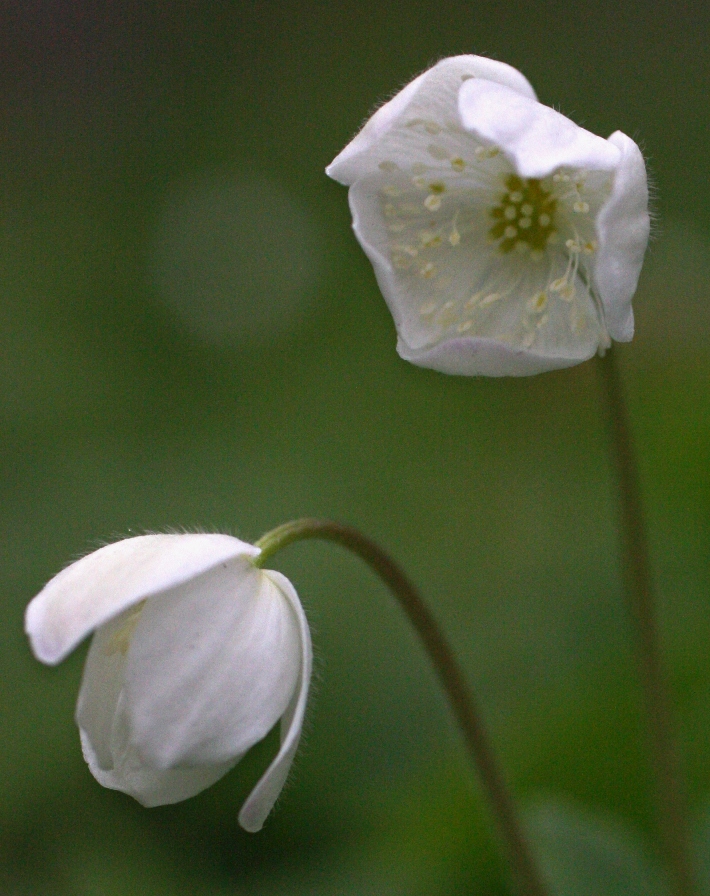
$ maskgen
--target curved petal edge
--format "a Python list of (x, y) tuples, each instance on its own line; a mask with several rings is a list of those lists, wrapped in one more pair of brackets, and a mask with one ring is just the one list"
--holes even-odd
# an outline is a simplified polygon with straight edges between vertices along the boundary
[(47, 664), (56, 665), (66, 656), (93, 630), (132, 605), (176, 586), (234, 557), (254, 558), (260, 553), (258, 548), (227, 535), (197, 534), (152, 534), (125, 539), (105, 546), (73, 563), (53, 578), (29, 604), (25, 614), (25, 629), (36, 657)]
[(284, 786), (299, 744), (304, 719), (312, 668), (312, 646), (308, 622), (293, 585), (284, 575), (272, 570), (263, 571), (275, 583), (287, 599), (297, 619), (301, 646), (301, 666), (298, 686), (281, 722), (281, 744), (278, 753), (252, 791), (240, 810), (239, 823), (247, 832), (254, 833), (260, 830)]

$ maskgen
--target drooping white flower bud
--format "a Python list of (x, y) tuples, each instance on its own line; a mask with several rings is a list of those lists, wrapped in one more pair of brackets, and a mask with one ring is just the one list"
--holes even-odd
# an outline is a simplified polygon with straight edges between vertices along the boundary
[(472, 55), (447, 58), (417, 78), (377, 111), (326, 171), (348, 187), (355, 234), (372, 262), (381, 289), (396, 323), (399, 355), (415, 364), (455, 375), (525, 375), (573, 365), (607, 349), (613, 339), (626, 342), (634, 336), (631, 304), (649, 235), (648, 193), (644, 161), (636, 143), (619, 131), (605, 141), (540, 103), (523, 75), (506, 64)]
[(281, 749), (241, 809), (239, 821), (247, 831), (259, 831), (283, 787), (300, 738), (312, 666), (312, 652), (308, 623), (294, 588), (281, 573), (259, 569), (254, 563), (260, 549), (229, 536), (202, 534), (169, 535), (157, 534), (126, 539), (106, 546), (76, 562), (54, 577), (27, 607), (25, 625), (36, 657), (47, 664), (58, 664), (89, 632), (95, 632), (86, 662), (76, 713), (84, 755), (94, 777), (104, 786), (130, 794), (146, 807), (174, 803), (199, 793), (220, 778), (281, 719)]

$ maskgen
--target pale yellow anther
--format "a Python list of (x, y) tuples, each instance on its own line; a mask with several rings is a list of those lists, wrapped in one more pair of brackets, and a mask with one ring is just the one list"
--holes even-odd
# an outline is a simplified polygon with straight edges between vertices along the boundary
[(434, 194), (430, 194), (424, 201), (424, 206), (430, 211), (437, 211), (441, 206), (442, 202), (440, 196)]
[(488, 295), (481, 299), (479, 303), (479, 307), (486, 307), (492, 304), (502, 298), (501, 294), (495, 292)]
[(581, 252), (581, 247), (579, 243), (576, 239), (568, 239), (565, 244), (566, 248), (571, 252), (575, 254)]
[(461, 241), (461, 236), (457, 229), (454, 227), (449, 235), (448, 240), (450, 244), (455, 247), (459, 245)]
[(585, 242), (582, 248), (583, 253), (587, 255), (591, 255), (595, 252), (598, 247), (598, 245), (595, 240)]
[(483, 293), (480, 292), (473, 295), (464, 303), (463, 308), (464, 311), (470, 311), (474, 309), (477, 305)]
[(532, 222), (531, 218), (527, 217), (523, 217), (518, 222), (518, 226), (523, 229), (527, 229), (531, 226)]
[[(521, 206), (521, 214), (526, 217), (531, 217), (534, 211), (534, 207), (529, 203), (525, 203), (525, 204)], [(517, 200), (513, 200), (513, 196), (511, 193), (511, 200), (515, 201)], [(520, 195), (519, 193), (515, 195)]]
[(573, 209), (575, 213), (582, 214), (588, 213), (590, 207), (588, 203), (584, 201), (578, 201), (573, 204)]
[(549, 320), (549, 316), (548, 314), (544, 314), (538, 321), (535, 326), (539, 329), (541, 328), (547, 324)]
[(539, 225), (543, 228), (548, 227), (551, 222), (551, 217), (547, 213), (543, 213), (539, 215), (538, 220)]
[(426, 178), (422, 175), (416, 175), (411, 179), (414, 186), (418, 188), (418, 189), (422, 189), (426, 187)]
[(471, 329), (473, 325), (473, 321), (469, 319), (461, 322), (457, 327), (457, 331), (460, 333), (464, 333)]
[(441, 307), (440, 313), (437, 317), (437, 323), (442, 327), (448, 327), (457, 319), (458, 315), (455, 308), (455, 302), (451, 301), (446, 301)]
[(527, 302), (526, 305), (527, 310), (534, 313), (541, 313), (547, 304), (548, 297), (545, 291), (538, 293), (530, 298)]
[(438, 306), (436, 302), (430, 301), (421, 306), (419, 313), (422, 317), (427, 317), (432, 315), (437, 310)]
[[(509, 194), (510, 201), (514, 203), (518, 203), (522, 202), (523, 196), (521, 192), (516, 190)], [(530, 206), (525, 206), (528, 207)]]
[(567, 283), (559, 292), (562, 299), (566, 301), (570, 302), (574, 299), (576, 294), (576, 290), (574, 284)]
[(486, 147), (480, 146), (476, 148), (475, 153), (477, 159), (482, 160), (492, 158), (498, 155), (500, 151), (498, 147)]
[(505, 228), (504, 235), (506, 239), (512, 239), (516, 237), (518, 232), (516, 227), (510, 225)]
[(431, 262), (426, 262), (420, 269), (419, 273), (421, 277), (425, 279), (429, 279), (435, 275), (436, 271), (435, 265)]
[(512, 205), (506, 207), (504, 211), (504, 215), (505, 219), (512, 221), (517, 217), (517, 209)]
[(451, 160), (451, 166), (454, 171), (460, 172), (464, 170), (466, 164), (464, 160), (460, 157), (456, 157)]
[(550, 290), (554, 292), (560, 292), (566, 287), (568, 282), (566, 276), (562, 276), (552, 281), (549, 285)]

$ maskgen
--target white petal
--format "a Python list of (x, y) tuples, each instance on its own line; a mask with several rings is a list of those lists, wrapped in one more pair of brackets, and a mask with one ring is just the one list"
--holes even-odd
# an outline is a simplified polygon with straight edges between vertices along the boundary
[(250, 560), (240, 556), (145, 603), (130, 643), (125, 670), (125, 697), (133, 744), (149, 766), (162, 769), (220, 763), (242, 754), (267, 734), (284, 712), (297, 686), (301, 661), (300, 632), (288, 599), (263, 571), (254, 567)]
[(300, 672), (298, 682), (291, 701), (281, 721), (281, 746), (277, 755), (244, 804), (239, 815), (239, 822), (246, 831), (253, 832), (260, 830), (283, 787), (287, 777), (300, 740), (312, 668), (312, 648), (309, 628), (305, 615), (293, 586), (283, 575), (274, 571), (265, 572), (288, 600), (298, 624), (300, 647)]
[(124, 684), (124, 676), (127, 651), (140, 608), (134, 606), (100, 627), (92, 639), (84, 667), (75, 716), (78, 727), (85, 733), (90, 743), (97, 767), (106, 770), (113, 768), (115, 759), (112, 749), (112, 732)]
[(397, 350), (401, 357), (416, 365), (449, 374), (474, 376), (478, 375), (493, 376), (526, 376), (573, 366), (592, 357), (596, 352), (597, 344), (592, 347), (582, 346), (580, 352), (571, 356), (541, 354), (530, 348), (509, 346), (495, 339), (479, 338), (458, 338), (419, 352), (413, 352), (399, 340)]
[(95, 633), (87, 658), (77, 705), (76, 720), (79, 727), (83, 754), (92, 774), (102, 786), (124, 792), (138, 800), (145, 807), (177, 802), (197, 794), (219, 779), (239, 760), (239, 756), (221, 765), (210, 765), (192, 769), (163, 770), (150, 768), (142, 760), (130, 739), (130, 726), (126, 715), (123, 691), (127, 651), (140, 608), (134, 607), (104, 625)]
[(620, 162), (620, 151), (613, 143), (590, 133), (559, 113), (505, 86), (478, 79), (463, 82), (459, 92), (458, 105), (462, 123), (467, 130), (484, 142), (499, 147), (513, 163), (518, 174), (527, 178), (543, 178), (562, 166), (581, 169), (614, 170)]
[(80, 559), (54, 577), (26, 608), (25, 627), (37, 659), (50, 664), (57, 664), (91, 631), (135, 603), (171, 588), (212, 568), (233, 557), (258, 555), (258, 549), (231, 536), (208, 534), (184, 535), (157, 534), (126, 539), (106, 546)]
[(629, 341), (633, 337), (634, 323), (631, 301), (637, 285), (649, 236), (648, 189), (644, 160), (636, 143), (621, 132), (615, 132), (608, 141), (621, 152), (621, 160), (614, 178), (611, 196), (602, 208), (597, 220), (599, 247), (594, 274), (595, 283), (604, 307), (607, 326), (611, 337), (618, 341)]
[(463, 336), (454, 331), (435, 344), (414, 349), (399, 335), (397, 349), (401, 357), (417, 365), (449, 374), (499, 376), (525, 376), (571, 366), (593, 357), (604, 337), (596, 305), (583, 281), (576, 278), (574, 300), (564, 300), (558, 295), (548, 291), (544, 311), (536, 313), (528, 310), (529, 303), (546, 285), (546, 278), (532, 269), (521, 275), (515, 292), (494, 302), (487, 309), (479, 309), (475, 325)]
[(146, 766), (134, 750), (122, 753), (118, 765), (110, 769), (103, 769), (97, 759), (91, 742), (85, 730), (80, 730), (82, 752), (91, 772), (97, 781), (106, 788), (120, 791), (131, 796), (144, 806), (148, 808), (176, 803), (196, 795), (209, 787), (226, 774), (238, 761), (240, 757), (222, 765), (211, 765), (190, 769), (156, 770)]
[(457, 96), (461, 83), (468, 79), (487, 79), (503, 85), (522, 96), (535, 100), (533, 88), (522, 74), (507, 64), (473, 55), (463, 55), (445, 59), (413, 80), (391, 100), (376, 111), (358, 134), (325, 170), (329, 176), (346, 185), (352, 184), (359, 178), (376, 170), (379, 164), (410, 164), (416, 161), (408, 152), (411, 143), (419, 141), (420, 137), (409, 129), (412, 122), (421, 121), (436, 135), (438, 129), (458, 129)]

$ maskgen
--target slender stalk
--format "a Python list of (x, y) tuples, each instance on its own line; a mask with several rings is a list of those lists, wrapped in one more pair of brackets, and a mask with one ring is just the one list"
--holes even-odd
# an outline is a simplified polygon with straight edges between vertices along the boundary
[(520, 892), (528, 896), (545, 896), (545, 889), (531, 854), (513, 801), (498, 766), (478, 709), (460, 668), (439, 626), (418, 592), (402, 570), (376, 543), (352, 528), (335, 522), (312, 519), (301, 519), (281, 526), (266, 534), (255, 544), (263, 550), (257, 562), (260, 566), (277, 551), (293, 542), (305, 539), (318, 538), (337, 543), (353, 552), (372, 568), (389, 587), (417, 632), (435, 668), (461, 730), (469, 752), (478, 771), (501, 835), (507, 846), (510, 859)]
[(657, 790), (659, 826), (672, 876), (674, 896), (689, 896), (694, 892), (693, 877), (688, 848), (688, 813), (665, 671), (663, 665), (655, 609), (648, 548), (636, 458), (620, 374), (613, 348), (599, 362), (602, 388), (608, 411), (613, 461), (616, 469), (619, 501), (622, 558), (629, 611), (637, 630), (637, 654), (640, 678), (645, 695)]

